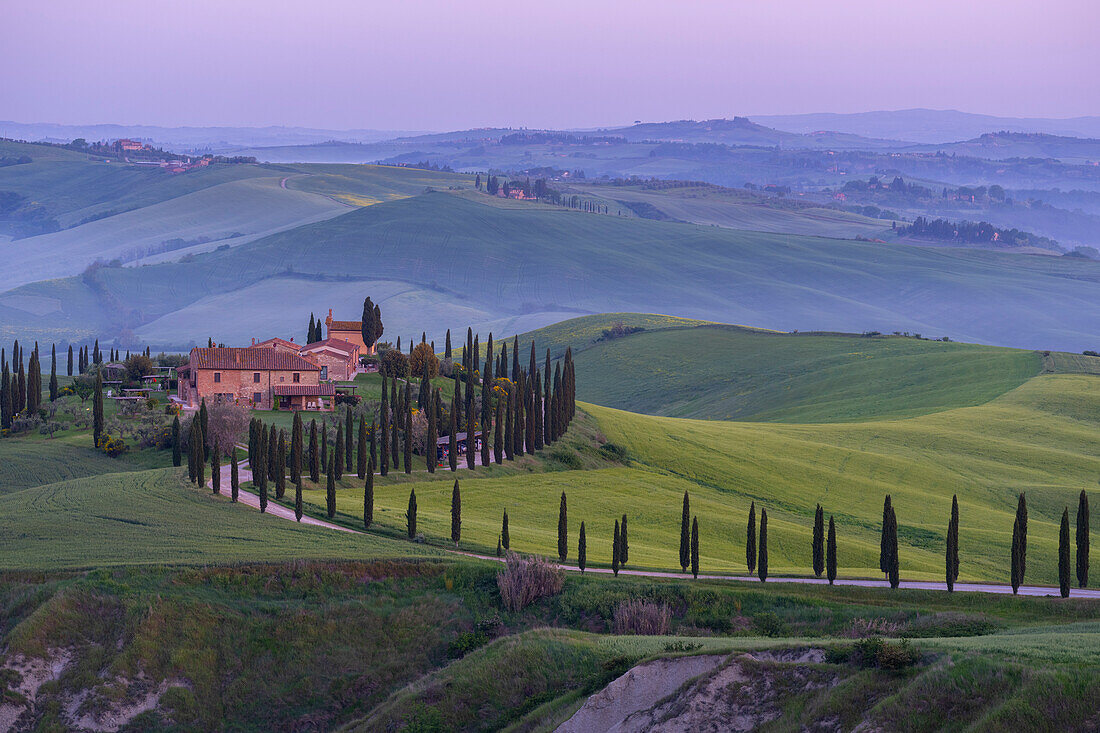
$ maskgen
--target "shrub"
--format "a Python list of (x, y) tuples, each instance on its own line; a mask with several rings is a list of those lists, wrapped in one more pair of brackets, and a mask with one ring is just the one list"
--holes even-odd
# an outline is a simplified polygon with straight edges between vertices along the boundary
[(612, 442), (608, 442), (601, 446), (599, 450), (606, 459), (622, 463), (626, 463), (629, 459), (629, 455), (628, 451), (625, 447)]
[(753, 622), (759, 632), (765, 636), (772, 637), (781, 637), (786, 635), (787, 629), (786, 623), (776, 614), (770, 611), (766, 611), (753, 615)]
[(392, 349), (387, 351), (382, 355), (381, 360), (382, 365), (387, 374), (391, 377), (401, 379), (408, 378), (409, 370), (408, 358), (399, 351)]
[(958, 637), (983, 635), (992, 633), (1000, 628), (1001, 624), (983, 615), (954, 612), (942, 612), (918, 616), (897, 634), (887, 633), (883, 635), (898, 635), (906, 637), (921, 638), (945, 636)]
[(497, 575), (497, 584), (504, 607), (511, 611), (519, 611), (541, 598), (554, 596), (561, 592), (564, 581), (564, 574), (561, 568), (543, 558), (535, 556), (525, 557), (509, 552), (506, 557), (505, 568)]
[(448, 651), (451, 657), (458, 658), (485, 645), (490, 640), (488, 636), (481, 632), (471, 632), (467, 631), (459, 634), (448, 646)]
[(558, 446), (550, 451), (549, 458), (560, 463), (566, 468), (572, 470), (580, 470), (583, 466), (580, 457), (575, 451), (565, 446)]
[(430, 345), (426, 343), (419, 343), (413, 350), (409, 358), (409, 370), (413, 377), (418, 378), (423, 376), (425, 363), (428, 367), (429, 378), (435, 379), (439, 374), (439, 359), (435, 355)]
[(885, 636), (896, 636), (902, 627), (900, 623), (893, 622), (883, 618), (875, 618), (869, 619), (857, 618), (852, 620), (848, 627), (842, 631), (841, 635), (850, 638), (863, 638)]
[(906, 639), (899, 642), (888, 642), (880, 637), (869, 637), (856, 643), (848, 659), (858, 666), (866, 668), (875, 667), (890, 670), (898, 670), (911, 665), (916, 661), (917, 655), (910, 642)]
[(122, 438), (112, 438), (109, 434), (105, 433), (100, 436), (99, 442), (97, 446), (102, 452), (111, 457), (116, 457), (128, 451), (128, 446)]
[(634, 599), (621, 602), (615, 609), (612, 627), (615, 634), (664, 635), (669, 632), (671, 617), (671, 612), (669, 606), (663, 603), (659, 604), (643, 599)]

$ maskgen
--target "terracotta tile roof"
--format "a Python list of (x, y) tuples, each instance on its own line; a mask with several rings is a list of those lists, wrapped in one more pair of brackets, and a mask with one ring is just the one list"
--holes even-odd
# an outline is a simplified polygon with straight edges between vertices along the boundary
[(322, 385), (278, 385), (273, 387), (274, 394), (277, 396), (335, 396), (335, 386), (328, 384)]
[(278, 337), (274, 337), (264, 341), (255, 343), (251, 348), (263, 348), (278, 345), (298, 350), (302, 348), (301, 344)]
[(226, 347), (200, 348), (196, 347), (191, 350), (188, 366), (195, 369), (308, 371), (319, 371), (320, 367), (295, 354), (270, 348)]
[(345, 354), (350, 355), (360, 350), (359, 346), (342, 339), (329, 338), (324, 340), (312, 343), (300, 349), (300, 353), (312, 353), (323, 349), (327, 347), (341, 352)]
[(362, 321), (340, 321), (332, 320), (328, 325), (329, 330), (344, 331), (354, 331), (362, 333)]

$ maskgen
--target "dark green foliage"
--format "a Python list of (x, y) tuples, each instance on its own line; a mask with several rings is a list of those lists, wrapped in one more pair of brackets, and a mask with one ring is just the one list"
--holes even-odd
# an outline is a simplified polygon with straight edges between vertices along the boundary
[(452, 349), (451, 338), (451, 334), (450, 329), (446, 329), (445, 346), (445, 350), (444, 359), (452, 359), (453, 354)]
[(59, 388), (57, 377), (57, 368), (56, 345), (51, 345), (51, 372), (49, 384), (50, 402), (57, 401)]
[(889, 556), (887, 546), (888, 541), (887, 536), (887, 528), (889, 515), (891, 507), (891, 499), (890, 495), (886, 495), (884, 499), (880, 539), (880, 554), (879, 563), (880, 571), (886, 574), (888, 571), (888, 567)]
[(680, 540), (679, 557), (682, 572), (686, 572), (688, 566), (690, 562), (690, 509), (689, 496), (686, 490), (683, 499)]
[(276, 499), (281, 500), (285, 497), (286, 483), (287, 445), (285, 431), (280, 430), (276, 453), (274, 472), (276, 492)]
[(1066, 507), (1062, 516), (1059, 535), (1058, 558), (1058, 564), (1059, 584), (1061, 597), (1068, 598), (1070, 594), (1071, 580), (1070, 555), (1070, 533), (1068, 507)]
[(831, 514), (829, 521), (826, 549), (826, 573), (830, 585), (833, 584), (837, 575), (837, 552), (835, 523)]
[(1076, 575), (1079, 587), (1087, 587), (1089, 574), (1090, 534), (1089, 504), (1086, 492), (1082, 489), (1079, 499), (1079, 504), (1076, 519)]
[(310, 436), (309, 443), (309, 466), (310, 480), (314, 483), (318, 483), (320, 479), (320, 462), (321, 458), (318, 443), (317, 427), (316, 420), (311, 420)]
[(816, 577), (820, 577), (824, 569), (825, 561), (824, 554), (824, 524), (823, 511), (821, 505), (817, 504), (815, 512), (812, 539), (812, 558), (813, 570)]
[(315, 321), (314, 314), (311, 312), (307, 333), (306, 343), (309, 344), (315, 342)]
[(302, 484), (300, 481), (295, 484), (295, 520), (300, 522), (303, 515), (303, 499)]
[(275, 426), (271, 425), (268, 432), (268, 439), (266, 445), (265, 481), (277, 483), (277, 477), (279, 469), (278, 460), (278, 435)]
[(326, 513), (328, 518), (331, 519), (335, 516), (336, 508), (335, 474), (337, 461), (335, 456), (331, 456), (328, 461), (326, 481)]
[(766, 581), (768, 573), (768, 550), (767, 543), (768, 539), (767, 530), (767, 516), (766, 509), (762, 509), (760, 519), (759, 539), (757, 569), (757, 574), (762, 583)]
[(1018, 499), (1018, 505), (1014, 522), (1011, 550), (1011, 583), (1014, 595), (1018, 592), (1018, 588), (1023, 582), (1026, 570), (1027, 517), (1026, 496), (1021, 492)]
[(414, 539), (416, 535), (417, 521), (417, 506), (415, 494), (415, 489), (411, 489), (406, 515), (407, 527), (407, 534), (409, 539)]
[[(198, 415), (203, 435), (205, 440), (210, 440), (210, 435), (208, 425), (208, 412), (204, 397), (201, 402)], [(202, 446), (203, 450), (203, 460), (205, 461), (209, 452), (210, 446), (204, 443)]]
[(372, 455), (369, 461), (365, 477), (364, 494), (364, 502), (363, 515), (364, 529), (369, 529), (373, 521), (374, 501), (374, 459)]
[(368, 450), (368, 437), (367, 426), (365, 420), (365, 415), (360, 420), (359, 424), (358, 441), (356, 453), (356, 465), (357, 475), (360, 480), (365, 479), (367, 468), (369, 455)]
[(500, 537), (500, 541), (504, 549), (510, 549), (510, 539), (507, 510), (504, 510), (502, 520), (502, 528)]
[(180, 467), (182, 460), (181, 433), (181, 427), (178, 414), (174, 418), (171, 430), (172, 450), (172, 456), (173, 466)]
[(497, 465), (501, 465), (503, 461), (503, 442), (502, 423), (504, 422), (502, 400), (498, 400), (496, 405), (494, 425), (493, 448), (494, 461)]
[(954, 584), (958, 577), (959, 567), (959, 557), (958, 534), (959, 516), (957, 494), (952, 499), (952, 507), (947, 534), (945, 564), (946, 585), (949, 592), (953, 591)]
[(375, 344), (384, 332), (384, 327), (381, 319), (379, 307), (374, 304), (369, 296), (364, 301), (362, 316), (361, 334), (365, 345), (369, 348)]
[(619, 560), (621, 536), (620, 535), (620, 525), (619, 520), (615, 519), (614, 528), (612, 550), (612, 561), (611, 565), (614, 576), (617, 576), (619, 572), (620, 566)]
[(303, 429), (300, 412), (295, 412), (292, 427), (290, 451), (290, 475), (292, 483), (297, 484), (301, 483), (303, 443)]
[(349, 473), (355, 468), (354, 459), (355, 439), (353, 415), (350, 404), (346, 411), (346, 424), (344, 432), (345, 443), (344, 448), (345, 464), (344, 469)]
[(578, 552), (578, 567), (581, 571), (583, 573), (586, 567), (586, 535), (585, 522), (582, 521), (579, 529)]
[(756, 521), (755, 502), (751, 502), (748, 517), (746, 541), (746, 561), (747, 569), (750, 574), (755, 571), (757, 559)]
[(221, 483), (220, 482), (220, 464), (219, 447), (216, 441), (214, 448), (211, 452), (211, 478), (212, 490), (214, 494), (220, 494)]
[(451, 504), (451, 539), (457, 548), (461, 536), (461, 500), (459, 483), (456, 478), (453, 486)]
[(438, 422), (439, 418), (437, 408), (439, 398), (437, 390), (431, 390), (426, 404), (427, 432), (425, 444), (425, 455), (426, 467), (429, 473), (434, 473), (438, 462), (437, 454)]
[(513, 385), (508, 391), (506, 402), (506, 411), (504, 417), (504, 453), (508, 461), (514, 460), (514, 436), (516, 387)]
[(900, 583), (900, 570), (897, 527), (897, 521), (895, 511), (891, 504), (888, 517), (887, 528), (885, 533), (887, 554), (887, 574), (891, 588), (896, 589)]
[(230, 477), (231, 485), (231, 502), (237, 502), (239, 495), (239, 468), (235, 447), (230, 450), (231, 462), (231, 473)]
[(559, 510), (559, 514), (557, 532), (558, 554), (560, 562), (564, 562), (567, 557), (568, 526), (567, 513), (567, 500), (564, 490), (561, 495)]
[(412, 420), (410, 387), (407, 383), (403, 391), (404, 397), (404, 410), (403, 414), (404, 436), (404, 472), (409, 475), (412, 471), (413, 452), (412, 447), (412, 430), (411, 428)]
[(326, 472), (330, 454), (328, 447), (327, 431), (327, 427), (323, 422), (319, 429), (320, 435), (320, 463), (321, 461), (320, 469)]
[(380, 406), (380, 444), (379, 448), (380, 452), (380, 464), (379, 471), (382, 476), (388, 476), (390, 456), (390, 433), (389, 429), (390, 417), (390, 407), (387, 395), (386, 373), (383, 370), (382, 377), (381, 397)]
[(448, 451), (448, 462), (450, 470), (453, 472), (457, 470), (457, 431), (456, 412), (458, 405), (457, 400), (452, 398), (449, 420)]
[(629, 555), (627, 524), (627, 515), (623, 513), (621, 522), (620, 541), (620, 561), (624, 568), (628, 561)]
[(693, 517), (691, 532), (691, 555), (690, 559), (693, 578), (698, 578), (699, 570), (699, 533), (697, 517)]
[(336, 480), (341, 480), (343, 473), (345, 461), (345, 443), (343, 429), (343, 424), (337, 426), (337, 432), (334, 445), (334, 456), (333, 467), (334, 475)]
[[(103, 386), (102, 371), (97, 370), (94, 395), (93, 400), (93, 438), (95, 446), (99, 446), (101, 438), (103, 434), (105, 422), (104, 421)], [(20, 411), (16, 408), (15, 412)]]
[(74, 366), (73, 351), (71, 343), (68, 347), (67, 366), (67, 376), (72, 377), (74, 370)]
[(503, 553), (502, 548), (502, 540), (498, 535), (498, 544), (496, 550), (496, 557), (501, 557)]

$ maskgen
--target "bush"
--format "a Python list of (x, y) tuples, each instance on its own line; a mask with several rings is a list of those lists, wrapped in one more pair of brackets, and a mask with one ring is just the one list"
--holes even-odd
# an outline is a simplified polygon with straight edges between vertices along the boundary
[(902, 627), (900, 623), (889, 621), (883, 618), (875, 618), (869, 619), (857, 618), (852, 620), (848, 627), (840, 635), (850, 638), (862, 638), (897, 635)]
[(561, 568), (543, 558), (535, 556), (525, 557), (509, 552), (506, 557), (505, 568), (497, 576), (497, 584), (504, 607), (511, 612), (519, 611), (541, 598), (550, 597), (560, 593), (564, 583), (564, 573)]
[(576, 451), (564, 446), (558, 446), (551, 450), (549, 456), (551, 459), (560, 463), (568, 469), (575, 470), (580, 470), (583, 466), (580, 458)]
[(900, 636), (915, 638), (921, 638), (947, 636), (958, 637), (983, 635), (992, 633), (1000, 628), (1001, 624), (983, 615), (968, 614), (956, 612), (941, 612), (916, 617), (909, 625), (900, 631)]
[(97, 448), (110, 457), (116, 457), (128, 451), (128, 446), (122, 438), (113, 438), (108, 434), (105, 433), (101, 435)]
[(629, 460), (629, 455), (628, 450), (624, 447), (615, 443), (609, 442), (601, 446), (599, 450), (603, 457), (609, 460), (626, 464)]
[(615, 634), (664, 635), (668, 634), (670, 628), (671, 614), (669, 606), (663, 603), (659, 604), (644, 599), (633, 599), (619, 603), (614, 612), (612, 627)]
[(866, 668), (876, 667), (881, 669), (898, 670), (911, 665), (916, 661), (917, 656), (908, 639), (897, 642), (888, 642), (880, 637), (869, 637), (856, 643), (848, 659), (858, 666)]
[(787, 635), (787, 625), (778, 615), (770, 611), (766, 611), (753, 615), (753, 622), (759, 632), (765, 636), (772, 637), (781, 637)]
[(383, 355), (381, 359), (382, 367), (389, 376), (401, 379), (407, 378), (409, 373), (409, 367), (408, 358), (403, 354), (396, 350), (388, 350)]
[(409, 358), (409, 371), (414, 378), (421, 378), (423, 375), (425, 364), (428, 366), (429, 378), (435, 379), (439, 374), (439, 359), (435, 355), (430, 345), (426, 343), (419, 343), (413, 350)]

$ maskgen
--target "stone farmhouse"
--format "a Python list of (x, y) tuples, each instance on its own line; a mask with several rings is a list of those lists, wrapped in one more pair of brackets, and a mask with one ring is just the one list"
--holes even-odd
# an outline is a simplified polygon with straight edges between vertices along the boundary
[(177, 399), (186, 406), (197, 407), (204, 398), (207, 402), (229, 400), (263, 410), (278, 409), (331, 411), (335, 404), (335, 386), (321, 383), (321, 366), (287, 349), (264, 347), (224, 347), (196, 348), (191, 349), (188, 363), (178, 369)]
[(318, 365), (321, 369), (320, 380), (348, 381), (353, 380), (358, 372), (359, 366), (361, 347), (346, 340), (331, 337), (324, 340), (306, 345), (299, 350), (300, 356)]
[(368, 347), (363, 342), (361, 321), (338, 321), (333, 319), (332, 310), (330, 308), (325, 323), (329, 341), (335, 339), (349, 342), (358, 346), (362, 355), (375, 356), (375, 345)]

